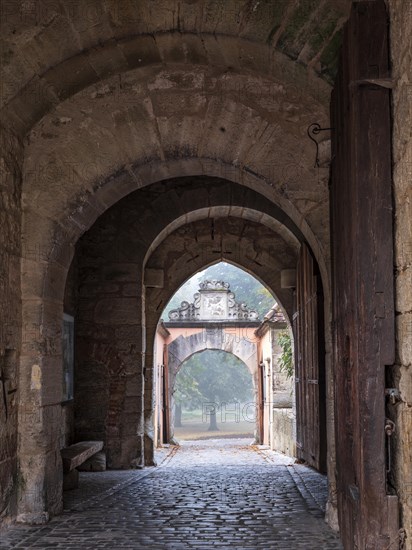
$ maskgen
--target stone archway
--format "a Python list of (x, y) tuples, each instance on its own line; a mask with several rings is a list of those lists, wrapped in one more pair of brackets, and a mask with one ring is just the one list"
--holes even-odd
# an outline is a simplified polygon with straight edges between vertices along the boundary
[[(179, 336), (167, 346), (167, 360), (169, 377), (168, 381), (170, 420), (170, 437), (172, 438), (174, 433), (173, 410), (173, 397), (176, 378), (184, 363), (191, 357), (206, 350), (220, 350), (234, 355), (246, 365), (252, 377), (255, 397), (256, 408), (255, 423), (256, 427), (255, 436), (259, 438), (259, 429), (260, 423), (259, 412), (261, 408), (259, 388), (258, 343), (258, 337), (254, 336), (254, 341), (247, 337), (242, 336), (242, 325), (227, 327), (223, 325), (211, 325), (190, 336)], [(249, 331), (250, 336), (254, 333)]]
[[(66, 278), (77, 241), (109, 207), (125, 195), (150, 183), (174, 176), (208, 174), (230, 179), (259, 190), (291, 218), (321, 257), (328, 249), (324, 222), (314, 228), (315, 210), (301, 202), (300, 177), (310, 182), (322, 216), (327, 212), (327, 191), (319, 188), (314, 170), (299, 170), (313, 154), (307, 142), (302, 149), (296, 120), (315, 115), (320, 122), (327, 122), (328, 81), (335, 60), (315, 72), (308, 57), (303, 64), (292, 61), (294, 46), (278, 47), (273, 30), (287, 22), (290, 14), (261, 3), (253, 9), (247, 2), (194, 4), (189, 2), (179, 3), (180, 22), (166, 1), (153, 9), (151, 2), (129, 3), (74, 2), (67, 11), (56, 4), (38, 7), (28, 13), (23, 2), (8, 3), (2, 21), (3, 35), (13, 54), (6, 62), (1, 115), (9, 175), (4, 213), (8, 229), (3, 240), (11, 262), (9, 277), (18, 279), (20, 257), (22, 286), (4, 302), (18, 325), (13, 343), (19, 353), (19, 421), (14, 413), (12, 429), (19, 430), (19, 450), (16, 435), (12, 460), (28, 480), (18, 507), (21, 521), (42, 521), (61, 511), (61, 478), (59, 449), (63, 440), (61, 394), (61, 329)], [(347, 8), (340, 6), (331, 30), (309, 57), (315, 61), (322, 48), (329, 46)], [(142, 326), (135, 343), (139, 350), (138, 365), (144, 360), (145, 349)], [(276, 187), (280, 164), (283, 189)], [(299, 167), (298, 191), (295, 195), (296, 167)], [(247, 132), (237, 131), (247, 121)], [(142, 280), (143, 267), (139, 266), (139, 284)], [(64, 37), (57, 48), (55, 36)]]
[[(148, 465), (153, 460), (151, 391), (153, 382), (151, 329), (155, 330), (161, 305), (196, 265), (200, 267), (214, 262), (213, 245), (206, 255), (186, 265), (186, 271), (177, 273), (177, 279), (172, 274), (186, 262), (176, 262), (171, 267), (164, 289), (152, 288), (146, 284), (146, 269), (155, 271), (163, 253), (167, 253), (167, 239), (159, 239), (154, 250), (150, 248), (158, 235), (174, 220), (182, 217), (182, 207), (187, 210), (186, 227), (179, 225), (168, 237), (187, 231), (203, 232), (210, 240), (209, 215), (215, 216), (232, 229), (225, 233), (232, 239), (240, 239), (246, 244), (238, 247), (239, 253), (238, 264), (259, 275), (263, 280), (268, 277), (268, 285), (281, 296), (291, 316), (291, 290), (281, 289), (280, 274), (282, 266), (291, 268), (295, 265), (296, 251), (304, 235), (281, 209), (251, 189), (227, 181), (203, 177), (184, 180), (180, 186), (173, 181), (161, 182), (130, 195), (103, 214), (77, 247), (84, 247), (85, 254), (94, 257), (99, 249), (106, 264), (100, 273), (97, 294), (88, 294), (95, 283), (88, 273), (91, 267), (87, 261), (83, 267), (82, 281), (87, 290), (82, 292), (82, 336), (85, 343), (77, 349), (86, 350), (84, 365), (91, 359), (101, 363), (121, 381), (121, 393), (112, 392), (120, 398), (121, 412), (117, 417), (124, 430), (110, 430), (112, 442), (109, 454), (112, 467), (129, 467), (144, 450)], [(55, 338), (57, 348), (62, 311), (58, 297), (64, 286), (65, 264), (72, 257), (60, 259), (58, 252), (51, 260), (52, 267), (42, 265), (41, 272), (33, 272), (34, 277), (39, 280), (46, 306), (39, 311), (43, 324)], [(44, 458), (42, 451), (39, 457), (38, 479), (53, 486), (56, 493), (43, 493), (58, 503), (59, 467), (47, 469), (50, 473), (45, 480), (42, 470)], [(110, 227), (117, 223), (124, 243), (120, 248), (110, 237)], [(279, 265), (279, 256), (273, 247), (283, 242), (281, 249), (286, 255), (286, 263)], [(49, 366), (58, 374), (59, 358), (56, 352)], [(243, 233), (233, 220), (241, 220), (253, 233)], [(136, 400), (143, 403), (144, 417), (131, 402)], [(56, 446), (48, 458), (55, 461), (59, 451)], [(193, 216), (191, 202), (196, 193), (196, 210)], [(93, 312), (94, 329), (89, 330), (91, 308)], [(109, 346), (103, 340), (108, 333), (114, 345)], [(113, 283), (121, 290), (119, 295), (113, 294)], [(146, 300), (141, 297), (141, 284), (146, 290)], [(28, 302), (28, 308), (38, 307), (37, 302)], [(32, 507), (33, 502), (28, 491), (28, 508)], [(284, 225), (288, 228), (277, 232), (278, 224)], [(120, 404), (113, 401), (111, 406), (117, 411)], [(62, 425), (61, 418), (55, 418), (54, 425)], [(133, 210), (137, 203), (140, 209), (140, 215)], [(257, 245), (256, 254), (247, 254)], [(43, 392), (47, 390), (47, 379), (44, 380)], [(23, 423), (21, 427), (22, 432), (29, 428)], [(292, 228), (298, 233), (291, 239)], [(233, 216), (226, 217), (228, 207)], [(102, 239), (98, 236), (100, 231), (106, 236)], [(222, 219), (218, 212), (223, 205)], [(247, 209), (248, 202), (255, 208)], [(144, 399), (140, 394), (145, 387)], [(93, 422), (84, 422), (91, 427)], [(44, 506), (39, 498), (39, 507)], [(34, 476), (33, 483), (39, 485)]]
[[(30, 331), (30, 323), (22, 329), (22, 342), (35, 340), (34, 346), (23, 346), (20, 363), (22, 407), (20, 422), (20, 465), (24, 471), (29, 471), (33, 488), (28, 488), (20, 502), (21, 520), (32, 520), (38, 509), (40, 522), (46, 509), (52, 514), (61, 511), (59, 457), (60, 440), (52, 436), (44, 438), (44, 422), (49, 424), (48, 414), (61, 426), (60, 386), (49, 384), (50, 372), (57, 381), (61, 367), (60, 339), (65, 281), (78, 239), (117, 201), (133, 191), (174, 176), (215, 176), (236, 182), (242, 187), (255, 190), (269, 201), (285, 225), (292, 223), (301, 240), (308, 240), (321, 268), (326, 290), (329, 286), (327, 212), (327, 170), (323, 168), (323, 184), (319, 186), (319, 175), (311, 168), (313, 151), (307, 140), (302, 143), (296, 123), (315, 111), (320, 121), (327, 121), (328, 84), (312, 75), (300, 74), (298, 82), (305, 82), (306, 94), (296, 94), (295, 77), (279, 68), (290, 63), (282, 54), (276, 54), (276, 63), (264, 64), (252, 72), (255, 86), (250, 86), (250, 66), (241, 64), (235, 74), (220, 67), (216, 74), (214, 49), (207, 64), (200, 63), (196, 55), (193, 64), (186, 65), (186, 54), (177, 60), (170, 45), (162, 47), (162, 57), (168, 59), (167, 68), (156, 59), (138, 69), (129, 66), (121, 68), (129, 84), (121, 90), (126, 94), (121, 104), (111, 90), (118, 86), (118, 74), (109, 76), (101, 66), (101, 77), (106, 77), (103, 88), (95, 85), (95, 72), (73, 86), (63, 86), (57, 95), (63, 94), (56, 111), (48, 104), (22, 124), (22, 133), (30, 131), (30, 139), (24, 152), (23, 183), (25, 203), (22, 226), (22, 315), (39, 329), (34, 339)], [(279, 107), (278, 124), (264, 105), (273, 100)], [(143, 331), (135, 344), (140, 347), (139, 366), (145, 358)], [(41, 382), (33, 388), (30, 383), (34, 365), (41, 374)], [(38, 419), (35, 423), (40, 445), (34, 445), (32, 417)], [(198, 197), (192, 195), (187, 201), (189, 211), (197, 205)], [(237, 128), (249, 120), (247, 133), (240, 135)], [(174, 109), (183, 102), (189, 110)], [(176, 217), (181, 214), (179, 201), (175, 199), (174, 204), (179, 211)], [(287, 95), (288, 109), (280, 108)], [(307, 183), (303, 194), (300, 185), (303, 180)], [(257, 48), (267, 55), (268, 47)], [(174, 108), (172, 117), (163, 115)], [(241, 86), (242, 94), (232, 93)], [(47, 140), (53, 135), (53, 148)], [(194, 78), (183, 78), (189, 71)], [(36, 492), (38, 503), (30, 496)], [(139, 280), (144, 275), (140, 267)], [(93, 52), (98, 56), (103, 50)]]
[[(387, 329), (392, 353), (380, 368), (379, 415), (367, 412), (355, 421), (355, 444), (362, 438), (361, 421), (372, 418), (364, 433), (380, 433), (380, 481), (366, 479), (366, 494), (380, 487), (381, 499), (386, 499), (383, 429), (385, 413), (397, 424), (392, 447), (397, 463), (390, 480), (401, 501), (405, 527), (412, 523), (407, 466), (408, 442), (402, 435), (410, 426), (410, 284), (410, 134), (407, 122), (410, 94), (410, 3), (399, 0), (298, 2), (184, 1), (136, 2), (71, 1), (69, 10), (62, 2), (5, 2), (2, 30), (6, 52), (2, 65), (1, 123), (2, 163), (1, 243), (0, 304), (8, 316), (1, 343), (2, 370), (2, 384), (14, 392), (4, 402), (12, 408), (0, 436), (6, 457), (1, 480), (8, 493), (1, 506), (11, 518), (17, 515), (17, 489), (20, 493), (19, 512), (21, 521), (44, 521), (61, 510), (61, 478), (59, 450), (63, 442), (61, 391), (61, 328), (66, 278), (77, 241), (101, 215), (128, 193), (171, 177), (209, 175), (233, 181), (266, 197), (297, 227), (320, 267), (325, 298), (325, 328), (328, 406), (328, 467), (332, 478), (335, 474), (334, 433), (343, 441), (339, 467), (345, 475), (348, 463), (354, 472), (340, 477), (341, 525), (353, 547), (352, 527), (344, 522), (345, 516), (360, 526), (362, 519), (356, 509), (359, 456), (374, 471), (376, 449), (350, 454), (352, 437), (342, 438), (338, 427), (348, 425), (346, 389), (366, 387), (357, 402), (370, 405), (364, 398), (376, 378), (375, 367), (360, 369), (361, 377), (346, 381), (346, 364), (355, 353), (345, 338), (331, 340), (331, 327), (344, 318), (339, 310), (331, 315), (331, 287), (336, 294), (337, 282), (330, 276), (353, 266), (352, 242), (364, 231), (354, 231), (335, 252), (345, 269), (331, 268), (328, 184), (328, 160), (317, 169), (313, 168), (313, 144), (307, 140), (306, 129), (315, 121), (325, 128), (335, 127), (335, 157), (343, 183), (360, 173), (353, 159), (371, 159), (378, 150), (372, 125), (356, 116), (350, 129), (361, 136), (341, 135), (329, 116), (330, 83), (335, 79), (341, 31), (353, 3), (354, 20), (380, 18), (381, 22), (345, 35), (362, 41), (342, 53), (342, 68), (353, 76), (340, 121), (350, 121), (359, 96), (393, 92), (392, 102), (386, 97), (385, 112), (392, 110), (393, 128), (388, 124), (384, 134), (393, 136), (393, 167), (388, 142), (378, 160), (389, 157), (383, 181), (389, 197), (392, 169), (394, 217), (390, 200), (381, 213), (368, 195), (363, 202), (377, 215), (378, 230), (395, 225), (395, 244), (390, 238), (384, 268), (373, 269), (367, 253), (359, 256), (373, 274), (392, 273), (391, 250), (396, 251), (396, 336)], [(142, 370), (150, 356), (145, 347), (144, 265), (138, 261), (130, 292), (142, 315), (131, 314), (136, 362)], [(381, 286), (361, 286), (360, 297), (370, 292), (371, 319), (383, 319), (393, 302), (387, 308)], [(197, 209), (200, 193), (187, 194), (181, 211), (178, 199), (166, 224)], [(374, 58), (388, 41), (386, 7), (390, 13), (391, 69)], [(342, 238), (349, 224), (347, 215), (335, 219), (333, 229)], [(347, 319), (357, 337), (369, 322), (356, 329), (357, 316), (349, 306)], [(371, 518), (370, 537), (376, 529), (388, 519), (380, 513)], [(334, 374), (329, 359), (332, 351), (345, 365)], [(384, 389), (393, 390), (401, 402), (384, 404)], [(353, 73), (359, 54), (370, 56), (360, 71)], [(333, 426), (335, 388), (339, 413), (337, 426)], [(376, 165), (368, 170), (361, 187), (377, 172)], [(342, 278), (343, 296), (354, 271)], [(21, 474), (27, 478), (24, 492), (16, 486)], [(332, 191), (346, 189), (332, 176)], [(368, 115), (371, 102), (367, 100), (359, 112)], [(383, 108), (378, 108), (373, 121), (382, 121)], [(376, 340), (376, 349), (386, 348), (383, 337)], [(115, 313), (125, 315), (125, 299)], [(351, 146), (350, 154), (345, 158), (343, 143)], [(149, 248), (142, 235), (142, 255)], [(365, 498), (362, 509), (373, 510)], [(362, 302), (354, 297), (355, 310)]]
[[(280, 371), (276, 372), (276, 365), (279, 360), (275, 331), (286, 326), (285, 318), (279, 305), (275, 303), (262, 319), (256, 310), (249, 309), (246, 303), (237, 301), (234, 291), (228, 282), (212, 279), (207, 279), (200, 282), (198, 291), (193, 295), (193, 301), (183, 300), (180, 307), (168, 311), (169, 321), (161, 320), (157, 328), (154, 349), (153, 365), (155, 382), (153, 391), (155, 398), (152, 405), (154, 419), (153, 442), (157, 445), (174, 440), (174, 395), (176, 387), (176, 379), (183, 365), (193, 356), (207, 350), (218, 350), (234, 355), (245, 365), (252, 377), (254, 392), (254, 407), (255, 441), (259, 443), (275, 441), (271, 430), (274, 414), (273, 409), (276, 390), (281, 384)], [(208, 404), (215, 410), (224, 410), (225, 406), (219, 403)], [(246, 411), (244, 420), (250, 421), (250, 411)], [(293, 392), (291, 384), (286, 383), (285, 388)], [(283, 383), (287, 382), (284, 376)]]

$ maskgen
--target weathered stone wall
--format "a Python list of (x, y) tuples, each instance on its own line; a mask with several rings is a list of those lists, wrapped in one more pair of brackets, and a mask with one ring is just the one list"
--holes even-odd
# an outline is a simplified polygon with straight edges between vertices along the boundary
[(396, 430), (393, 436), (391, 482), (400, 500), (401, 524), (407, 533), (406, 548), (412, 550), (412, 460), (411, 456), (412, 442), (412, 217), (412, 36), (412, 2), (408, 0), (388, 0), (390, 19), (390, 43), (392, 63), (392, 76), (395, 82), (393, 93), (393, 188), (395, 215), (395, 265), (396, 287), (396, 333), (397, 351), (395, 368), (388, 371), (387, 385), (400, 391), (400, 401), (393, 405), (388, 404), (388, 414), (396, 423)]
[(291, 408), (273, 408), (271, 412), (272, 416), (272, 422), (273, 438), (271, 442), (271, 448), (276, 451), (281, 452), (292, 457), (296, 456), (296, 431), (295, 427), (296, 423), (296, 416)]
[(18, 473), (17, 454), (18, 382), (18, 363), (20, 347), (21, 321), (20, 261), (21, 245), (21, 215), (20, 210), (21, 188), (21, 160), (22, 150), (20, 144), (12, 135), (1, 128), (0, 135), (0, 280), (0, 412), (0, 524), (16, 513), (17, 492), (21, 478)]
[(281, 354), (281, 350), (278, 339), (280, 330), (271, 327), (272, 361), (273, 401), (271, 412), (272, 416), (271, 438), (272, 437), (270, 444), (272, 449), (293, 457), (296, 457), (296, 419), (295, 396), (295, 382), (294, 378), (288, 378), (285, 372), (281, 370), (278, 360)]
[(142, 451), (142, 403), (143, 391), (142, 368), (141, 275), (142, 255), (122, 233), (127, 224), (118, 226), (122, 211), (120, 207), (120, 216), (116, 217), (116, 210), (108, 213), (82, 238), (77, 247), (79, 297), (76, 318), (75, 405), (75, 440), (92, 439), (103, 440), (106, 446), (108, 466), (114, 468), (129, 468), (139, 464)]
[(264, 443), (269, 445), (272, 449), (296, 457), (296, 417), (294, 407), (294, 380), (288, 377), (286, 373), (281, 370), (279, 363), (279, 359), (282, 351), (278, 341), (280, 332), (286, 329), (286, 323), (266, 321), (257, 331), (262, 337), (260, 344), (260, 360), (264, 365), (264, 371), (267, 378), (264, 413)]

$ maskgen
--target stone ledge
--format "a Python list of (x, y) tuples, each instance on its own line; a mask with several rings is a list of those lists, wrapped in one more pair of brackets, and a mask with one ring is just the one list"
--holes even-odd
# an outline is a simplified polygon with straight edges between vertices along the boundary
[(63, 449), (60, 451), (63, 462), (63, 469), (64, 473), (68, 473), (80, 465), (93, 455), (102, 450), (103, 446), (103, 441), (83, 441), (85, 442), (80, 442)]

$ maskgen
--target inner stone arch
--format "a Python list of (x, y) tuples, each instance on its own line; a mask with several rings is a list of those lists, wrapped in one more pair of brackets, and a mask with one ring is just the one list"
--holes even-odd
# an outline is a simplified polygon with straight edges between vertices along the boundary
[[(246, 366), (252, 378), (254, 390), (254, 400), (256, 404), (255, 427), (255, 440), (260, 442), (262, 419), (259, 415), (262, 409), (263, 396), (261, 392), (262, 378), (259, 367), (260, 355), (260, 337), (256, 332), (262, 322), (258, 311), (250, 308), (243, 302), (238, 301), (236, 297), (236, 285), (232, 289), (229, 282), (236, 274), (225, 269), (227, 280), (217, 280), (203, 273), (198, 290), (190, 300), (189, 293), (177, 308), (168, 310), (168, 319), (162, 320), (157, 330), (154, 349), (155, 405), (154, 409), (155, 437), (156, 446), (164, 441), (163, 435), (172, 442), (174, 437), (174, 415), (175, 407), (174, 396), (176, 379), (183, 365), (192, 357), (207, 350), (217, 350), (234, 355)], [(158, 430), (160, 424), (162, 429)]]
[(247, 366), (251, 374), (255, 376), (257, 372), (257, 338), (252, 339), (251, 337), (243, 336), (239, 326), (234, 326), (232, 332), (228, 327), (216, 326), (211, 325), (210, 329), (206, 327), (201, 331), (186, 337), (182, 335), (176, 338), (169, 346), (169, 364), (171, 376), (173, 381), (185, 361), (195, 354), (208, 349), (219, 350), (233, 354)]
[[(216, 241), (212, 239), (211, 222), (230, 247), (219, 250), (218, 257), (234, 263), (254, 274), (274, 291), (290, 319), (293, 311), (292, 289), (281, 288), (281, 270), (295, 268), (303, 234), (283, 210), (265, 197), (244, 185), (220, 178), (212, 178), (203, 175), (163, 180), (131, 193), (104, 212), (76, 243), (74, 256), (64, 292), (64, 284), (69, 258), (49, 257), (47, 265), (42, 263), (40, 271), (25, 272), (28, 278), (31, 272), (37, 282), (33, 285), (45, 306), (38, 310), (51, 335), (56, 335), (56, 348), (63, 312), (74, 312), (76, 328), (76, 365), (75, 374), (77, 393), (73, 403), (64, 405), (60, 428), (65, 439), (101, 439), (105, 441), (109, 468), (121, 468), (152, 463), (154, 447), (153, 432), (153, 354), (155, 334), (160, 312), (170, 296), (183, 281), (195, 271), (216, 261)], [(85, 229), (80, 220), (89, 220), (87, 207), (79, 219), (70, 219), (70, 241)], [(59, 352), (48, 365), (56, 377), (61, 370)], [(147, 278), (149, 273), (163, 277), (163, 283), (153, 285)], [(67, 244), (66, 235), (62, 235), (54, 247)], [(44, 458), (39, 448), (39, 479)], [(64, 423), (71, 413), (74, 409), (74, 424)], [(46, 378), (42, 390), (46, 396), (49, 389)], [(115, 415), (117, 419), (115, 427), (107, 420)], [(58, 492), (59, 485), (55, 479), (49, 480)], [(86, 371), (97, 374), (88, 378), (83, 376)], [(21, 432), (32, 429), (22, 423)], [(37, 307), (37, 303), (29, 302), (27, 308)], [(175, 170), (181, 169), (183, 163), (176, 163)], [(58, 469), (50, 471), (59, 479)], [(59, 502), (59, 496), (55, 494), (54, 501)]]
[(205, 349), (194, 354), (184, 361), (176, 376), (172, 395), (173, 401), (171, 411), (171, 441), (175, 441), (182, 445), (188, 440), (195, 440), (229, 438), (248, 438), (248, 442), (252, 444), (258, 441), (259, 431), (257, 399), (258, 388), (252, 374), (246, 364), (230, 351), (214, 349)]

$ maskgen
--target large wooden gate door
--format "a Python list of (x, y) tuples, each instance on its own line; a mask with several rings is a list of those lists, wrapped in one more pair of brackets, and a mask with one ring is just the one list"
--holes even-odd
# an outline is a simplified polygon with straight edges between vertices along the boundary
[(307, 246), (302, 243), (297, 269), (296, 302), (296, 311), (293, 317), (293, 324), (295, 344), (296, 420), (296, 434), (297, 456), (318, 470), (324, 472), (326, 468), (326, 431), (325, 408), (324, 352), (323, 297), (321, 283), (316, 264)]
[(331, 113), (332, 141), (331, 205), (333, 317), (336, 418), (337, 484), (340, 527), (345, 549), (378, 550), (397, 548), (397, 496), (388, 496), (386, 485), (385, 372), (394, 362), (393, 242), (392, 231), (390, 92), (387, 86), (389, 73), (387, 14), (383, 0), (355, 2), (346, 27), (338, 77), (332, 97)]

